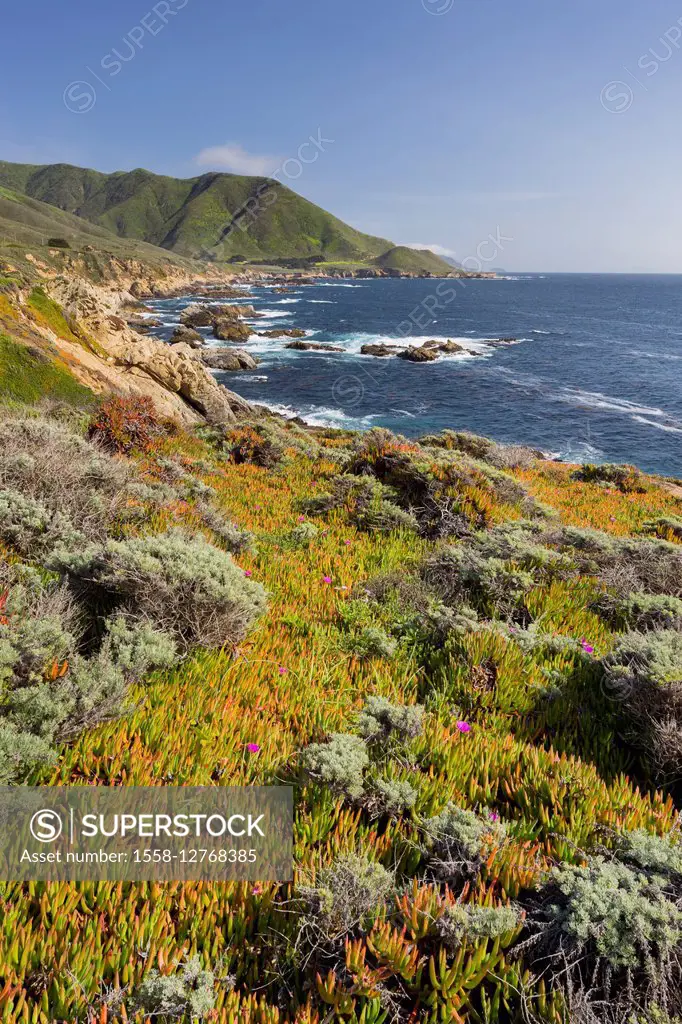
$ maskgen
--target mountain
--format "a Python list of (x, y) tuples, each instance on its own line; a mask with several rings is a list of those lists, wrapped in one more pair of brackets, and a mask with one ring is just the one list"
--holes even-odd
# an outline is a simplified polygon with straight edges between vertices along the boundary
[(430, 250), (417, 250), (404, 246), (394, 246), (375, 259), (376, 266), (389, 271), (409, 272), (420, 273), (429, 272), (435, 275), (443, 275), (449, 273), (450, 269), (443, 261)]
[(387, 240), (359, 232), (273, 179), (212, 172), (187, 180), (158, 175), (142, 169), (108, 174), (64, 164), (34, 165), (0, 162), (0, 185), (105, 228), (122, 238), (140, 240), (184, 256), (223, 261), (241, 258), (254, 261), (301, 260), (382, 266), (381, 259), (386, 262), (385, 269), (403, 269), (390, 263), (397, 261), (413, 272), (449, 273), (447, 265), (432, 253), (404, 250)]
[(138, 259), (150, 263), (172, 262), (182, 266), (188, 266), (190, 261), (152, 245), (135, 239), (122, 239), (105, 228), (8, 188), (0, 186), (0, 238), (17, 246), (33, 247), (50, 245), (56, 242), (80, 251), (87, 247), (122, 258)]

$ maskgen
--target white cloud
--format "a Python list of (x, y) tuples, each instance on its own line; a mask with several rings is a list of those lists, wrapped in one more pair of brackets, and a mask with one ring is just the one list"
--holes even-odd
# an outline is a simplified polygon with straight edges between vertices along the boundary
[(404, 243), (406, 247), (418, 250), (429, 250), (436, 254), (436, 255), (454, 257), (454, 250), (449, 249), (438, 244), (410, 243)]
[(224, 145), (205, 148), (195, 157), (195, 161), (199, 166), (208, 167), (215, 170), (222, 170), (240, 174), (260, 176), (271, 176), (281, 162), (281, 158), (276, 156), (252, 154), (246, 151), (239, 143), (228, 143)]

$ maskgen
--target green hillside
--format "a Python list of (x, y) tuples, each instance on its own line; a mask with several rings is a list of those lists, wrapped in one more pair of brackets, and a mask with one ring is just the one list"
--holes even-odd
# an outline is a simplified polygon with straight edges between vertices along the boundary
[(415, 250), (405, 246), (394, 246), (379, 256), (375, 261), (376, 265), (382, 269), (389, 271), (394, 271), (418, 273), (430, 272), (436, 275), (444, 275), (452, 272), (452, 268), (448, 266), (430, 250)]
[(192, 179), (179, 179), (157, 175), (143, 169), (107, 174), (63, 164), (40, 166), (0, 162), (0, 184), (102, 227), (123, 238), (141, 240), (185, 256), (224, 261), (239, 257), (255, 261), (288, 259), (353, 262), (378, 265), (377, 258), (389, 258), (391, 252), (410, 253), (403, 260), (413, 272), (448, 273), (449, 267), (432, 254), (396, 249), (390, 241), (359, 232), (273, 179), (210, 172)]
[[(33, 249), (47, 246), (53, 238), (63, 240), (71, 250), (81, 251), (88, 247), (100, 252), (123, 258), (136, 258), (151, 264), (165, 264), (169, 262), (189, 267), (189, 261), (181, 257), (134, 238), (121, 238), (105, 228), (4, 186), (0, 185), (0, 249), (16, 247), (27, 247)], [(22, 184), (15, 179), (15, 184)]]

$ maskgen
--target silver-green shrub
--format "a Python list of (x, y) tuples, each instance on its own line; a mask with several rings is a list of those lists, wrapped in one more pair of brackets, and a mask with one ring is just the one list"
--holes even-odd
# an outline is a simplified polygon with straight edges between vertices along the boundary
[(156, 970), (152, 970), (145, 978), (133, 999), (134, 1009), (160, 1020), (204, 1020), (214, 1010), (216, 998), (215, 987), (216, 980), (213, 972), (203, 968), (200, 958), (195, 956), (183, 964), (178, 973), (171, 975), (162, 975)]
[(185, 649), (197, 644), (212, 647), (235, 644), (266, 608), (266, 593), (261, 585), (247, 578), (228, 554), (211, 544), (202, 535), (192, 535), (180, 529), (170, 529), (166, 533), (108, 541), (99, 549), (86, 552), (62, 550), (56, 552), (52, 565), (81, 579), (95, 584), (118, 601), (123, 609), (137, 617), (141, 616), (168, 633)]
[(300, 761), (303, 771), (314, 781), (327, 786), (333, 791), (345, 794), (354, 799), (360, 798), (364, 793), (364, 772), (369, 766), (370, 760), (365, 742), (360, 737), (348, 734), (337, 733), (331, 735), (328, 743), (312, 743), (302, 752)]

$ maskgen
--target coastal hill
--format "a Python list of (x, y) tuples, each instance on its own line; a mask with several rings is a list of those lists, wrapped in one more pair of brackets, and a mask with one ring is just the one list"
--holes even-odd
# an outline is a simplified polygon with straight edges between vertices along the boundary
[(340, 263), (446, 276), (453, 269), (428, 250), (419, 252), (396, 246), (389, 240), (361, 233), (273, 179), (212, 172), (187, 180), (158, 175), (142, 169), (108, 174), (64, 164), (35, 165), (0, 162), (0, 185), (109, 230), (120, 238), (141, 240), (183, 256), (215, 261), (308, 261), (318, 263)]

